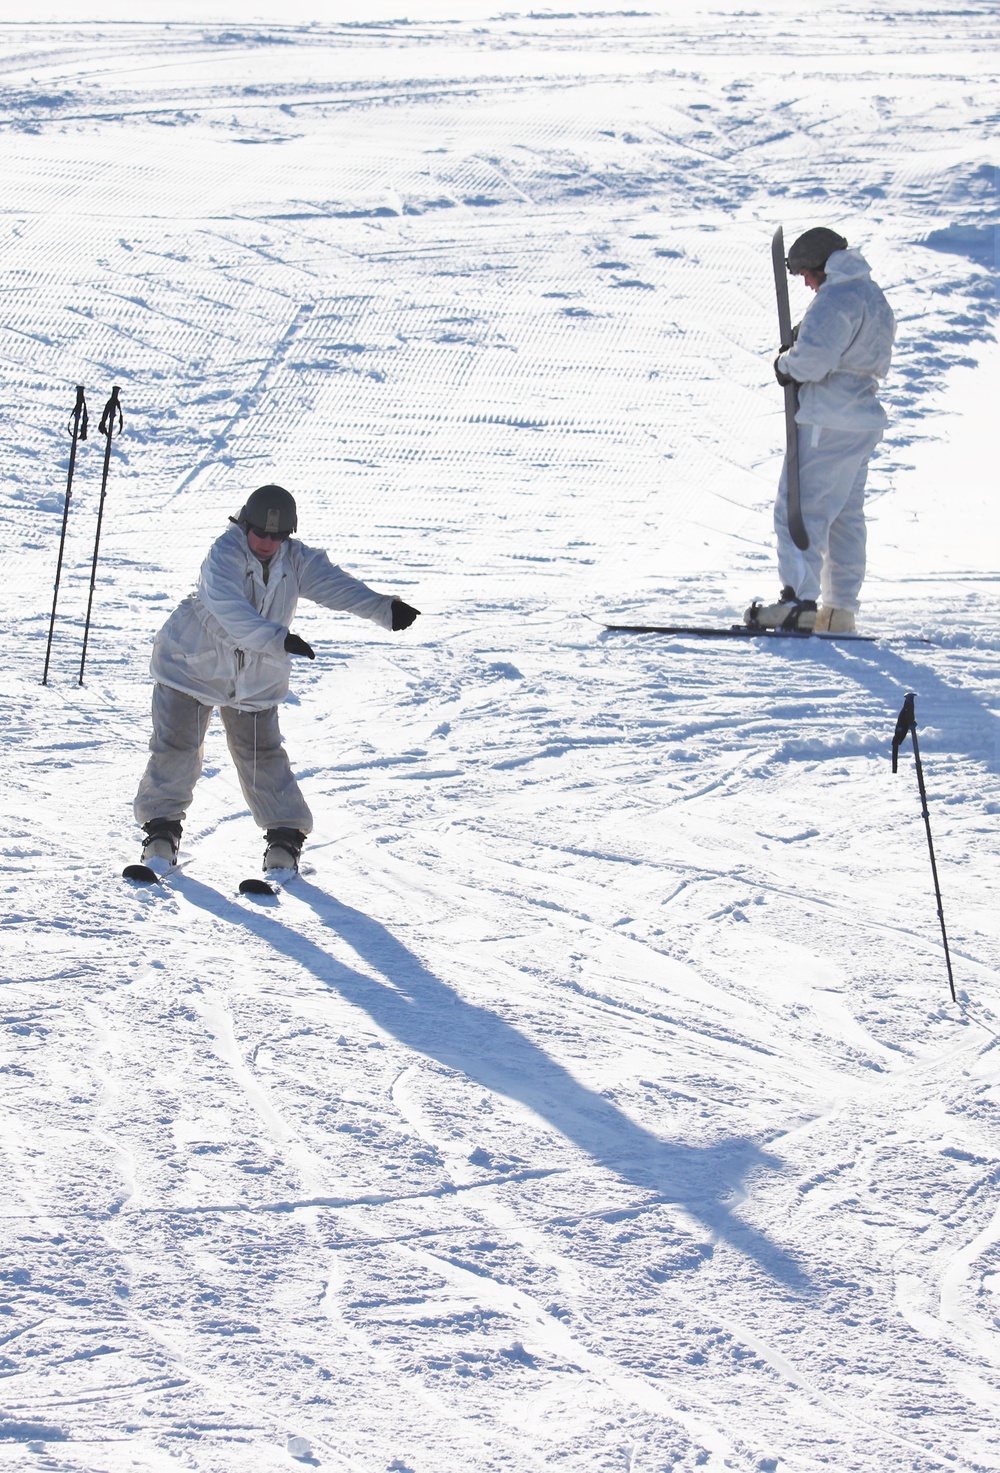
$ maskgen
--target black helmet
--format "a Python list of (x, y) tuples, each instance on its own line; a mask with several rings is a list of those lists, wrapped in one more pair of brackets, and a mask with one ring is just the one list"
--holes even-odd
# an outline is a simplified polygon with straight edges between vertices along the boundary
[(807, 231), (794, 242), (789, 251), (786, 260), (787, 269), (792, 273), (800, 273), (806, 270), (819, 271), (824, 270), (828, 257), (835, 252), (847, 249), (849, 244), (842, 236), (825, 227), (817, 227)]
[(243, 526), (256, 528), (267, 534), (291, 534), (297, 530), (297, 512), (295, 500), (287, 490), (275, 483), (258, 487), (249, 497), (237, 516), (230, 519)]

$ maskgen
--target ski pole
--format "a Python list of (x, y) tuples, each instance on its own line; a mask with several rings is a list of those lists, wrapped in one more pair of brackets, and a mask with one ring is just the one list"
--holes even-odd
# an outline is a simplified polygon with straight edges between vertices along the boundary
[(50, 660), (67, 527), (78, 442), (87, 439), (88, 425), (88, 413), (85, 398), (84, 386), (78, 385), (76, 389), (76, 402), (69, 421), (68, 432), (72, 436), (63, 512), (61, 534), (58, 553), (47, 645), (43, 670), (42, 684), (46, 686)]
[(78, 684), (82, 686), (87, 652), (100, 542), (113, 436), (116, 417), (119, 431), (123, 428), (123, 418), (119, 400), (120, 386), (113, 386), (111, 395), (105, 406), (99, 425), (99, 432), (106, 436), (106, 444), (91, 573), (90, 587), (86, 614)]
[(896, 773), (898, 769), (898, 752), (907, 735), (911, 737), (923, 817), (925, 825), (932, 873), (952, 1001), (957, 1001), (942, 901), (931, 831), (926, 791), (917, 737), (913, 693), (908, 693), (898, 717), (892, 744), (892, 773)]

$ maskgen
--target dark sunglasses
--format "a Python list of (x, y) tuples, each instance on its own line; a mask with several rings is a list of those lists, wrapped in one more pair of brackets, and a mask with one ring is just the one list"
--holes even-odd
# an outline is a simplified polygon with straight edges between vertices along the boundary
[(259, 526), (248, 525), (247, 530), (262, 540), (268, 540), (278, 542), (283, 542), (291, 535), (290, 531), (285, 531), (271, 532)]

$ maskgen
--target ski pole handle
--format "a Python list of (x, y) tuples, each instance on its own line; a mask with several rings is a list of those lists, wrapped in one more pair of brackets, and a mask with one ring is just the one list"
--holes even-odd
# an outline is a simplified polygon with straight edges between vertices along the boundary
[(898, 716), (892, 743), (892, 771), (895, 775), (898, 770), (898, 753), (901, 745), (916, 726), (914, 707), (915, 693), (908, 693)]
[(115, 385), (103, 411), (99, 426), (99, 432), (108, 437), (108, 447), (110, 451), (110, 441), (115, 428), (113, 422), (117, 413), (118, 423), (117, 427), (119, 434), (123, 428), (123, 417), (120, 402), (120, 387)]

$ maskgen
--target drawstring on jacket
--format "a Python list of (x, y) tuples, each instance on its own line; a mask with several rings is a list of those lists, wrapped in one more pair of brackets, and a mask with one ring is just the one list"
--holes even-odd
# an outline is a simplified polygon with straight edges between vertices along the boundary
[(258, 713), (254, 710), (253, 717), (253, 755), (252, 778), (252, 789), (256, 797), (257, 791), (256, 777), (257, 771), (257, 721)]

